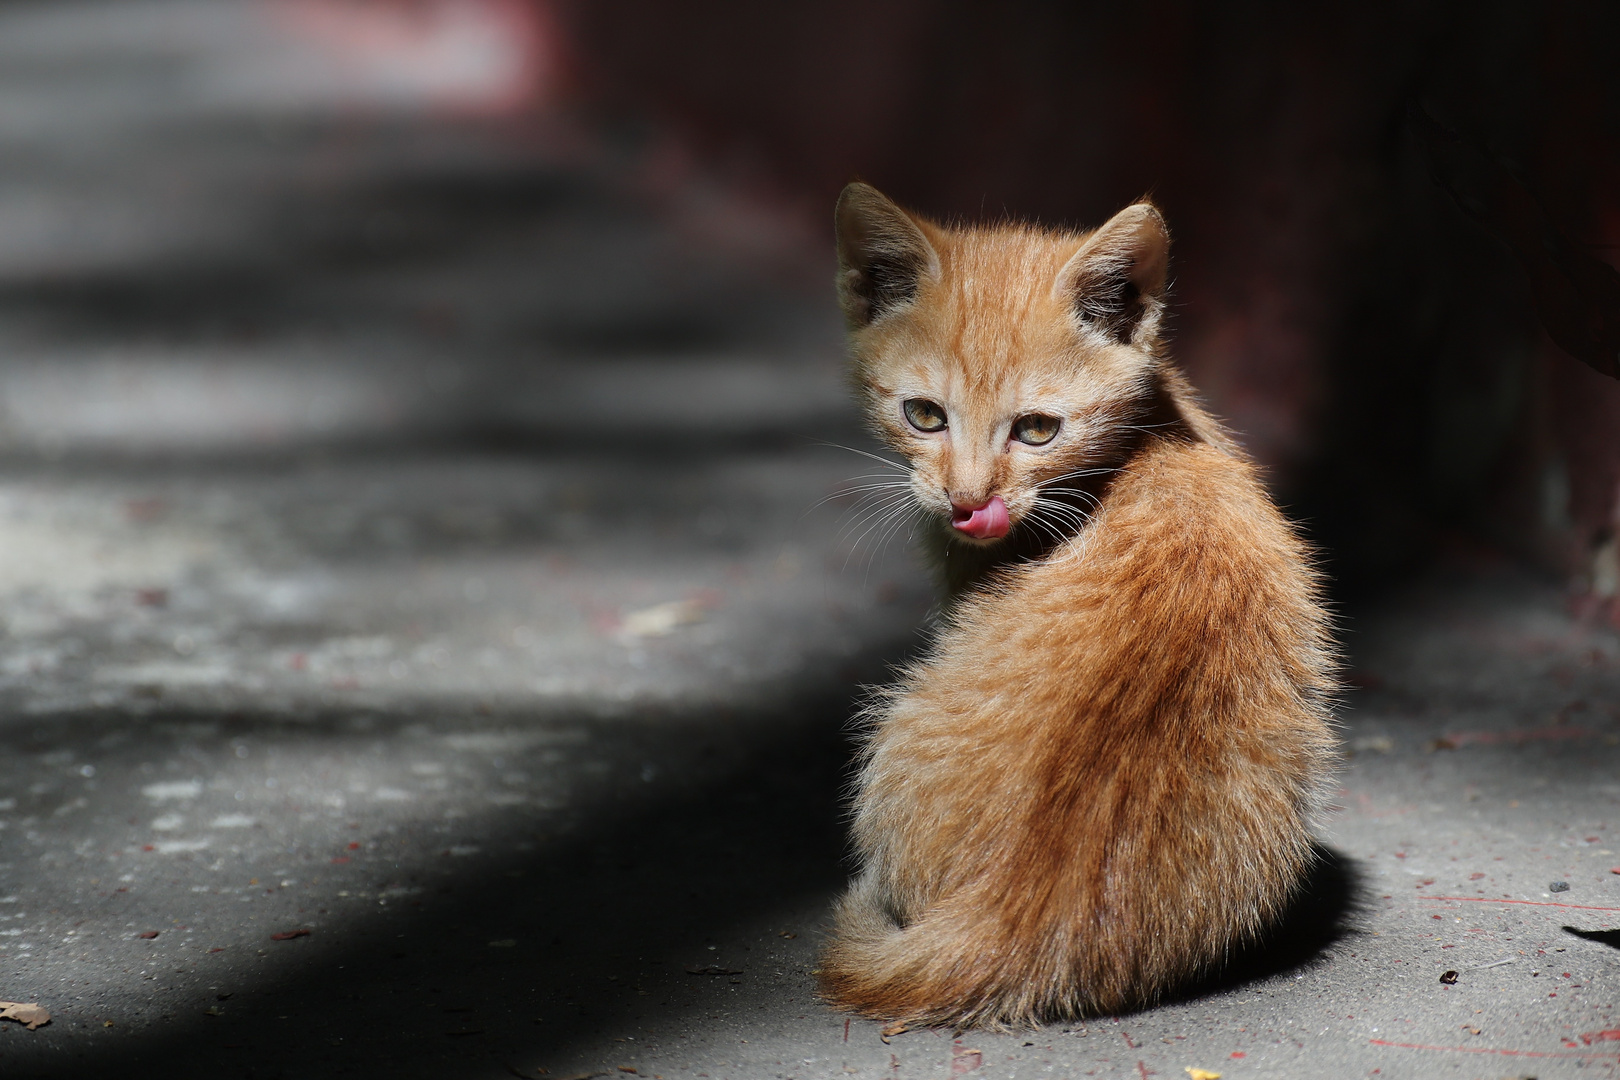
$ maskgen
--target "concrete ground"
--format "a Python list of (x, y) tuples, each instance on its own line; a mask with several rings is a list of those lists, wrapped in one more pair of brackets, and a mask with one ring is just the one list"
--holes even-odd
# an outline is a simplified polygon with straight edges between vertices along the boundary
[(1620, 636), (1574, 618), (1556, 587), (1490, 563), (1463, 564), (1345, 617), (1355, 688), (1346, 698), (1343, 791), (1323, 828), (1324, 868), (1294, 934), (1188, 998), (1138, 1014), (1006, 1035), (924, 1030), (891, 1037), (818, 1004), (810, 973), (844, 865), (840, 801), (851, 699), (915, 643), (932, 597), (897, 540), (885, 547), (841, 488), (874, 467), (835, 445), (862, 446), (839, 380), (839, 331), (822, 263), (771, 217), (706, 189), (640, 137), (587, 137), (562, 121), (500, 113), (502, 4), (462, 4), (449, 22), (400, 30), (387, 13), (321, 3), (57, 2), (0, 5), (0, 963), (0, 1000), (40, 1003), (53, 1019), (35, 1030), (0, 1020), (3, 1076), (390, 1077), (1097, 1077), (1614, 1076), (1620, 1063)]

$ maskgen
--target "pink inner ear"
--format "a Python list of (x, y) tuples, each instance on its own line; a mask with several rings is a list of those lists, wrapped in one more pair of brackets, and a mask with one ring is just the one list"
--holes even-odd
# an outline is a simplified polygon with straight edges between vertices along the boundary
[(1000, 538), (1008, 533), (1010, 526), (1008, 511), (1002, 498), (998, 495), (993, 497), (984, 505), (975, 509), (953, 508), (952, 521), (953, 526), (973, 537), (981, 539)]

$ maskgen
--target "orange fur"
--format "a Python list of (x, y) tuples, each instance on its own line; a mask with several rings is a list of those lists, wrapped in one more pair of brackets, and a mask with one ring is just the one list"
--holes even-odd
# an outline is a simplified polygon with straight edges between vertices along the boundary
[[(879, 435), (909, 461), (911, 494), (933, 522), (927, 541), (951, 600), (932, 648), (872, 704), (853, 810), (860, 872), (837, 909), (835, 935), (822, 961), (821, 990), (834, 1005), (886, 1020), (998, 1026), (1140, 1006), (1214, 968), (1280, 917), (1311, 866), (1311, 817), (1337, 752), (1329, 718), (1335, 655), (1307, 551), (1265, 493), (1253, 469), (1162, 354), (1160, 335), (1169, 238), (1156, 208), (1137, 203), (1093, 233), (1057, 233), (1024, 226), (947, 229), (904, 213), (870, 187), (854, 183), (839, 200), (840, 294), (851, 328), (854, 375)], [(1013, 524), (1005, 539), (979, 542), (951, 528), (949, 510), (1000, 495)], [(1017, 441), (1014, 421), (1032, 412), (1062, 419), (1058, 437), (1039, 447)], [(907, 398), (937, 403), (950, 418), (945, 430), (925, 433), (906, 421)]]

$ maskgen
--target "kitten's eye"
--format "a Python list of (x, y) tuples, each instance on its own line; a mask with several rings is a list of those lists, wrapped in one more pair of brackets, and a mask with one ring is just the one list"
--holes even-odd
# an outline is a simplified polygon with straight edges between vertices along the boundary
[(1048, 443), (1056, 436), (1061, 426), (1060, 418), (1042, 414), (1031, 414), (1017, 419), (1012, 428), (1012, 437), (1026, 444), (1038, 446)]
[(920, 398), (912, 398), (904, 401), (903, 410), (907, 420), (917, 430), (923, 432), (935, 432), (946, 429), (947, 421), (945, 410), (938, 404), (929, 400)]

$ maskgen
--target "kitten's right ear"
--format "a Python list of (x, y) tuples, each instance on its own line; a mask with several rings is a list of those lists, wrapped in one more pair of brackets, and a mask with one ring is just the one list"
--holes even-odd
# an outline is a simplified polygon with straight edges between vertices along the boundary
[(837, 285), (840, 304), (851, 329), (863, 328), (893, 308), (911, 301), (922, 278), (939, 276), (939, 257), (913, 218), (870, 185), (853, 181), (842, 190), (835, 209), (835, 226), (839, 267)]

